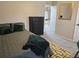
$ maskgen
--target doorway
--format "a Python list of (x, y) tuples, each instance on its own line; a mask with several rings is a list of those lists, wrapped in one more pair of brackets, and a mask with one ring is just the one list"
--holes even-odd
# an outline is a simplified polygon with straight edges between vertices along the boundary
[(56, 21), (56, 16), (57, 12), (56, 14), (57, 10), (57, 7), (55, 6), (46, 6), (45, 14), (44, 27), (44, 34), (49, 35), (47, 36), (51, 36), (55, 33)]

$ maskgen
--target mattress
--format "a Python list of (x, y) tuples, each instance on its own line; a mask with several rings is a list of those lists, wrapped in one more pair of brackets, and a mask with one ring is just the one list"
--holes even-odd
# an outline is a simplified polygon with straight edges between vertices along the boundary
[(5, 58), (9, 57), (7, 58), (12, 57), (13, 57), (19, 54), (21, 54), (27, 50), (22, 50), (23, 45), (26, 43), (27, 43), (29, 36), (29, 35), (33, 34), (29, 32), (25, 30), (26, 31), (22, 31), (9, 34), (5, 35), (0, 35), (0, 58), (5, 57), (3, 58), (7, 57)]

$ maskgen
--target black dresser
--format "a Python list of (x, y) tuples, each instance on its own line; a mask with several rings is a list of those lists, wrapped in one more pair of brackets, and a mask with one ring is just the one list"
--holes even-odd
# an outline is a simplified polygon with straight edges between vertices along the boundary
[(29, 17), (29, 30), (33, 33), (37, 34), (38, 35), (43, 35), (44, 27), (44, 17)]

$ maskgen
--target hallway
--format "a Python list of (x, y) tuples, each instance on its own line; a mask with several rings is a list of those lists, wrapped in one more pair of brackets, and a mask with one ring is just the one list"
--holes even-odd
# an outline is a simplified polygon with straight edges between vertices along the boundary
[[(56, 25), (56, 10), (57, 12), (56, 6), (52, 6), (52, 8), (50, 8), (50, 13), (49, 11), (50, 15), (50, 16), (48, 20), (44, 22), (46, 22), (44, 25), (44, 35), (42, 37), (46, 38), (46, 39), (51, 41), (53, 44), (53, 42), (60, 46), (60, 47), (65, 49), (66, 50), (71, 52), (72, 53), (72, 57), (74, 57), (75, 54), (78, 50), (76, 43), (71, 40), (73, 39), (68, 39), (61, 36), (57, 34), (55, 34), (56, 27), (55, 29)], [(61, 20), (60, 19), (60, 21), (61, 21)], [(60, 28), (60, 27), (59, 26), (59, 28)]]
[[(57, 8), (56, 6), (51, 6), (47, 7), (48, 9), (49, 10), (45, 12), (47, 12), (45, 18), (48, 19), (44, 21), (44, 32), (49, 35), (55, 33), (56, 20)], [(49, 16), (49, 14), (50, 14), (50, 15)]]

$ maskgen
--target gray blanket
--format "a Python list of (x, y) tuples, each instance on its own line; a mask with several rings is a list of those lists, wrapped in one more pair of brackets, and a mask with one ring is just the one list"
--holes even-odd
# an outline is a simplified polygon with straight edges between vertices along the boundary
[(31, 33), (29, 32), (25, 30), (26, 31), (17, 32), (5, 35), (0, 35), (0, 57), (8, 57), (15, 56), (19, 54), (23, 53), (23, 52), (22, 48), (24, 44), (28, 41), (29, 35), (33, 33)]

